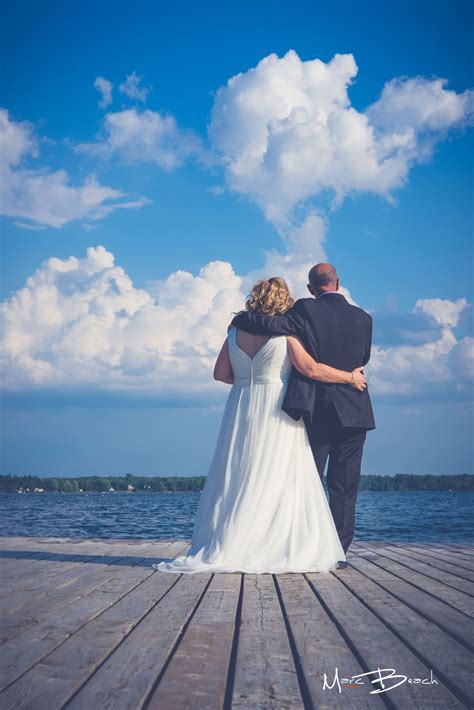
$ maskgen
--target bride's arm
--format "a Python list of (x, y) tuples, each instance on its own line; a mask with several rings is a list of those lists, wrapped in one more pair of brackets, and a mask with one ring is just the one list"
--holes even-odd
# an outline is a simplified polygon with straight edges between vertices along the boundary
[(216, 380), (229, 384), (234, 384), (234, 376), (230, 360), (228, 341), (227, 337), (223, 344), (215, 364), (213, 375)]
[(365, 376), (361, 373), (362, 368), (356, 368), (351, 372), (340, 370), (324, 364), (315, 361), (304, 348), (299, 339), (294, 336), (287, 336), (288, 349), (291, 361), (294, 366), (300, 373), (309, 378), (324, 382), (333, 383), (344, 383), (351, 384), (357, 389), (361, 391), (366, 388), (366, 383)]

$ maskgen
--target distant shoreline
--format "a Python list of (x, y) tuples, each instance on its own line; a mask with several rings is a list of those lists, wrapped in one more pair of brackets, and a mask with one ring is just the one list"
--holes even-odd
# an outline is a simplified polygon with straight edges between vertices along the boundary
[[(151, 493), (201, 492), (207, 476), (180, 477), (166, 477), (136, 476), (129, 474), (124, 477), (120, 476), (83, 476), (74, 478), (0, 475), (0, 493), (22, 494), (30, 493)], [(393, 476), (381, 475), (361, 475), (359, 491), (461, 491), (474, 490), (474, 474), (440, 475), (397, 474)]]

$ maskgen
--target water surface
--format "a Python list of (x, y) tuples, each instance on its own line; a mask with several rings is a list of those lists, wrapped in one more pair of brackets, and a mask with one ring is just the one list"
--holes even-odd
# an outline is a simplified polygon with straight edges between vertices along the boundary
[[(200, 493), (62, 493), (0, 494), (0, 535), (114, 538), (133, 538), (162, 539), (191, 538)], [(474, 491), (360, 491), (358, 497), (355, 539), (364, 540), (381, 539), (395, 541), (411, 540), (429, 542), (474, 542), (473, 508), (474, 504)]]

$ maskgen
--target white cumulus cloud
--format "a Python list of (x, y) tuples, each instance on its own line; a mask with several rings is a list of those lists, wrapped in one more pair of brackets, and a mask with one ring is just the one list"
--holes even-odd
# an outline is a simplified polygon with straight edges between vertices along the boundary
[(105, 78), (101, 77), (97, 77), (94, 83), (94, 87), (101, 94), (101, 98), (99, 101), (99, 108), (107, 108), (112, 102), (112, 92), (113, 84)]
[[(39, 143), (32, 124), (26, 120), (18, 122), (11, 119), (8, 110), (0, 108), (0, 141), (2, 148), (0, 155), (0, 213), (5, 216), (29, 219), (32, 223), (29, 228), (45, 226), (58, 228), (75, 219), (99, 220), (116, 209), (141, 207), (150, 201), (143, 197), (132, 200), (123, 191), (101, 184), (93, 173), (87, 176), (82, 185), (71, 185), (68, 173), (63, 169), (52, 171), (46, 167), (33, 169), (27, 166), (28, 159), (39, 157)], [(21, 221), (16, 225), (27, 229)]]
[(460, 388), (462, 388), (464, 383), (470, 383), (471, 393), (474, 382), (474, 337), (467, 336), (458, 341), (449, 354), (448, 361), (448, 365), (453, 374), (461, 381)]
[[(99, 392), (187, 402), (205, 401), (225, 395), (225, 390), (212, 380), (212, 368), (233, 313), (241, 309), (250, 285), (261, 275), (289, 275), (279, 270), (273, 271), (269, 260), (261, 273), (239, 276), (228, 262), (219, 261), (209, 262), (196, 275), (180, 270), (144, 289), (136, 288), (124, 269), (116, 264), (113, 254), (102, 246), (88, 248), (84, 257), (51, 258), (43, 262), (21, 288), (0, 304), (0, 366), (4, 389), (8, 391), (37, 390), (79, 392), (89, 388)], [(473, 338), (456, 339), (452, 320), (441, 329), (438, 339), (423, 343), (382, 348), (374, 344), (372, 359), (367, 369), (371, 390), (374, 394), (408, 397), (424, 394), (456, 397), (459, 390), (465, 390), (472, 373)]]
[(130, 99), (145, 102), (149, 93), (150, 93), (152, 87), (141, 87), (140, 85), (143, 78), (138, 76), (134, 70), (131, 75), (127, 75), (125, 82), (121, 83), (119, 86), (119, 91)]
[(416, 302), (414, 312), (423, 312), (430, 316), (440, 325), (444, 327), (455, 327), (458, 323), (461, 314), (468, 304), (466, 298), (462, 298), (455, 301), (444, 299), (421, 299)]
[(437, 338), (418, 344), (393, 345), (385, 348), (379, 347), (376, 343), (377, 320), (374, 321), (375, 342), (370, 363), (367, 367), (368, 378), (373, 391), (379, 394), (398, 396), (456, 397), (460, 390), (468, 396), (472, 396), (472, 388), (468, 383), (473, 380), (474, 362), (474, 339), (468, 336), (458, 341), (453, 329), (458, 325), (461, 312), (470, 305), (465, 298), (454, 301), (443, 299), (422, 299), (417, 301), (412, 313), (426, 313), (441, 327)]
[(102, 126), (101, 135), (96, 142), (75, 145), (75, 152), (106, 158), (117, 155), (130, 162), (153, 162), (165, 170), (173, 170), (180, 166), (191, 156), (195, 156), (204, 161), (206, 152), (200, 138), (192, 132), (180, 128), (173, 115), (150, 110), (140, 110), (133, 108), (105, 115)]
[(250, 70), (234, 75), (216, 93), (208, 133), (215, 150), (221, 155), (229, 188), (249, 196), (261, 207), (267, 219), (280, 228), (288, 226), (296, 207), (329, 191), (335, 205), (350, 193), (371, 192), (392, 199), (392, 192), (403, 185), (412, 165), (428, 157), (437, 141), (443, 138), (448, 130), (461, 127), (472, 119), (473, 91), (459, 94), (447, 88), (445, 79), (401, 78), (388, 82), (383, 88), (380, 98), (364, 111), (357, 110), (351, 103), (348, 91), (358, 72), (357, 64), (352, 54), (336, 54), (327, 64), (318, 59), (302, 61), (293, 49), (281, 57), (271, 53)]
[(114, 255), (101, 246), (88, 248), (84, 258), (71, 257), (63, 260), (54, 257), (46, 260), (18, 291), (0, 304), (1, 333), (0, 358), (4, 388), (14, 391), (31, 388), (53, 389), (92, 386), (103, 392), (118, 391), (150, 396), (189, 391), (190, 396), (203, 390), (209, 394), (217, 390), (210, 376), (213, 360), (225, 337), (226, 327), (234, 311), (240, 309), (245, 295), (240, 291), (241, 279), (226, 262), (210, 262), (196, 276), (179, 270), (154, 286), (153, 293), (135, 287), (122, 267), (115, 265)]

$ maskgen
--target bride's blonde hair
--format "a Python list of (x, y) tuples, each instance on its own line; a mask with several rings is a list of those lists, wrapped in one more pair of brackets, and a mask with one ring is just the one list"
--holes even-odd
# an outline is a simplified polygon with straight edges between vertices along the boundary
[(289, 309), (295, 302), (291, 294), (288, 286), (285, 280), (281, 277), (274, 277), (258, 281), (253, 287), (246, 300), (245, 306), (248, 311), (258, 311), (267, 315), (274, 315), (283, 313)]

